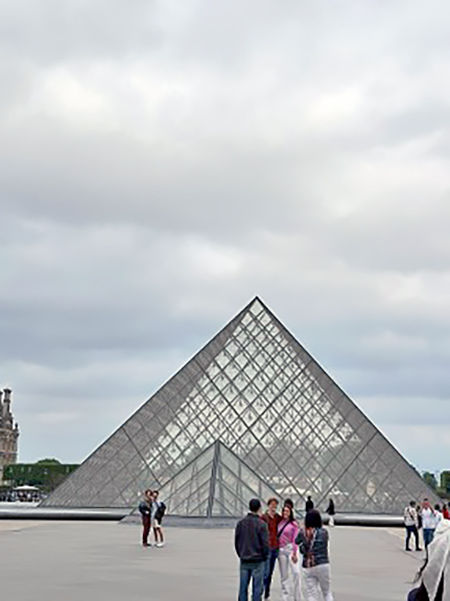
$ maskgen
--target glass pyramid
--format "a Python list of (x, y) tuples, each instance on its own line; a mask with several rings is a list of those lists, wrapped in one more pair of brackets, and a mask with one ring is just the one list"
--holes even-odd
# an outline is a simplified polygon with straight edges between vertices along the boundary
[[(436, 498), (417, 473), (259, 299), (256, 298), (160, 389), (43, 502), (44, 506), (73, 507), (135, 507), (145, 488), (157, 488), (172, 499), (170, 511), (183, 515), (234, 515), (243, 513), (242, 496), (255, 492), (255, 483), (246, 489), (247, 468), (267, 491), (275, 491), (279, 498), (290, 497), (300, 505), (310, 493), (319, 507), (324, 507), (331, 495), (339, 512), (399, 513), (411, 499)], [(211, 501), (209, 489), (222, 481), (213, 470), (213, 464), (235, 481), (223, 489), (223, 495)], [(240, 478), (245, 493), (240, 494), (238, 484)], [(213, 459), (217, 452), (221, 460)]]

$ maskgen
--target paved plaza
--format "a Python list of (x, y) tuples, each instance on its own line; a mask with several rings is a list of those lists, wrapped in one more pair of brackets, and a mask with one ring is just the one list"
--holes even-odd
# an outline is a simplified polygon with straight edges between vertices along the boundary
[[(139, 545), (140, 529), (137, 525), (122, 525), (112, 522), (58, 522), (0, 521), (0, 587), (2, 599), (18, 601), (230, 601), (237, 599), (237, 560), (233, 551), (233, 530), (167, 529), (168, 545), (161, 549), (152, 548), (144, 549)], [(399, 530), (336, 527), (331, 533), (332, 577), (336, 601), (405, 601), (406, 593), (411, 587), (411, 581), (421, 562), (422, 554), (408, 554), (403, 551), (403, 531)], [(279, 578), (276, 574), (272, 600), (280, 601)]]

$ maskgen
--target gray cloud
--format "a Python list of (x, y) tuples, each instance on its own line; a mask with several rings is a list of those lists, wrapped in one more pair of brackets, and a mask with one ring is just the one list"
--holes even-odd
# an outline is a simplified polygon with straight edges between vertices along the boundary
[(444, 467), (450, 440), (443, 431), (450, 405), (447, 368), (450, 349), (449, 167), (448, 163), (450, 95), (447, 20), (450, 9), (442, 0), (423, 6), (416, 3), (290, 2), (213, 3), (200, 0), (162, 2), (4, 2), (0, 9), (0, 198), (2, 214), (0, 225), (0, 376), (16, 390), (14, 407), (22, 428), (21, 454), (26, 461), (53, 454), (71, 462), (81, 459), (135, 409), (257, 292), (413, 463), (431, 469)]

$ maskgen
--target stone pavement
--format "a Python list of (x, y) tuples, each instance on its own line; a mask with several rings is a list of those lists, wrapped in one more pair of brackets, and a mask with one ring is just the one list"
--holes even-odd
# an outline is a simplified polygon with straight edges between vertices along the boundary
[[(139, 545), (140, 529), (134, 525), (121, 525), (111, 522), (56, 522), (24, 523), (16, 521), (10, 526), (4, 520), (0, 525), (0, 589), (2, 598), (17, 601), (229, 601), (237, 599), (237, 562), (233, 548), (233, 534), (232, 530), (167, 529), (168, 545), (161, 549), (152, 548), (144, 549)], [(336, 601), (404, 601), (412, 579), (420, 564), (419, 554), (408, 554), (403, 551), (403, 532), (393, 530), (338, 527), (331, 530), (332, 577)], [(278, 601), (280, 597), (279, 579), (276, 573), (272, 599)]]

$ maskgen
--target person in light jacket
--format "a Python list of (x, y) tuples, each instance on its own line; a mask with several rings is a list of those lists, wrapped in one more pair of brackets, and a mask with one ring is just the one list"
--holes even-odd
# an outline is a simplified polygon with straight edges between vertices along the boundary
[(312, 510), (305, 515), (305, 527), (299, 531), (296, 539), (300, 552), (303, 556), (302, 567), (302, 577), (304, 580), (304, 589), (306, 597), (306, 601), (318, 601), (321, 591), (324, 601), (333, 601), (333, 596), (331, 590), (331, 582), (330, 567), (328, 549), (328, 533), (323, 527), (321, 515), (317, 510)]
[(438, 525), (442, 517), (439, 512), (432, 508), (431, 504), (429, 503), (428, 499), (425, 499), (423, 505), (421, 513), (422, 520), (423, 534), (424, 543), (426, 550), (433, 540), (436, 528)]
[(413, 535), (415, 539), (415, 547), (416, 551), (421, 551), (419, 543), (418, 522), (418, 514), (417, 514), (415, 501), (411, 501), (405, 509), (404, 514), (404, 522), (406, 530), (406, 536), (405, 551), (411, 551), (409, 544), (410, 542), (411, 535)]
[(285, 505), (282, 512), (282, 518), (278, 525), (279, 553), (278, 557), (282, 594), (282, 601), (300, 601), (301, 597), (300, 582), (300, 566), (298, 554), (298, 547), (295, 541), (298, 534), (299, 528), (294, 516), (293, 510), (289, 505)]

